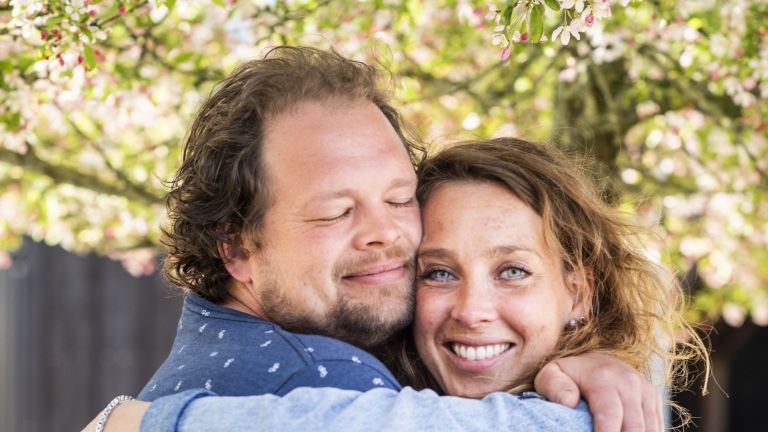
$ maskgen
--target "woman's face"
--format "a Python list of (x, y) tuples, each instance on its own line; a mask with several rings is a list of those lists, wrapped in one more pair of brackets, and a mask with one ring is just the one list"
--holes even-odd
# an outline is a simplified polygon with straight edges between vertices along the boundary
[(473, 397), (508, 388), (510, 384), (532, 370), (542, 358), (553, 350), (568, 319), (585, 316), (584, 302), (577, 301), (575, 281), (564, 273), (557, 252), (544, 243), (542, 219), (508, 189), (491, 182), (452, 181), (438, 187), (423, 206), (424, 236), (419, 249), (416, 316), (414, 334), (418, 352), (431, 373), (447, 394)]

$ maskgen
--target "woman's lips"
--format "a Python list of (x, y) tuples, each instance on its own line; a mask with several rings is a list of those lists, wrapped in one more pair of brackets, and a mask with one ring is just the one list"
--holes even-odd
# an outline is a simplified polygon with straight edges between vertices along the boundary
[(510, 343), (491, 344), (478, 346), (470, 346), (453, 342), (455, 343), (450, 343), (451, 350), (458, 356), (471, 361), (491, 359), (500, 355), (511, 347)]
[(456, 342), (449, 342), (444, 345), (450, 359), (459, 369), (471, 372), (482, 372), (492, 367), (504, 358), (506, 354), (510, 353), (515, 346), (515, 344), (508, 342), (472, 344)]

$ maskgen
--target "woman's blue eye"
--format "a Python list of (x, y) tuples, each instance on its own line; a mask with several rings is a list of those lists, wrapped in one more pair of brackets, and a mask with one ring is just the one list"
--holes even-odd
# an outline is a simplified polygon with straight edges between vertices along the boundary
[(421, 278), (424, 279), (438, 281), (445, 281), (451, 279), (452, 275), (449, 271), (442, 269), (431, 270), (426, 272), (422, 274)]
[(504, 279), (520, 279), (526, 277), (531, 273), (523, 268), (519, 267), (508, 267), (510, 268), (503, 269), (500, 274), (500, 277)]

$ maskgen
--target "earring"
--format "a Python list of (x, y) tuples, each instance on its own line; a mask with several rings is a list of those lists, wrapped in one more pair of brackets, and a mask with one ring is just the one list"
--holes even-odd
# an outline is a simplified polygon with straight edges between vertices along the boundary
[(582, 326), (586, 323), (587, 319), (583, 316), (578, 318), (579, 319), (573, 318), (569, 319), (567, 323), (566, 324), (565, 329), (568, 331), (573, 331)]

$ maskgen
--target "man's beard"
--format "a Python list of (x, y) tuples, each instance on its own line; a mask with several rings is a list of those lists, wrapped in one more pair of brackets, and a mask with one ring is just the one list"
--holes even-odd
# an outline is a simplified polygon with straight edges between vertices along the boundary
[[(415, 308), (414, 273), (414, 259), (399, 249), (383, 254), (386, 258), (405, 257), (405, 269), (408, 274), (406, 292), (402, 292), (403, 286), (389, 286), (375, 288), (377, 301), (363, 302), (349, 300), (340, 290), (338, 301), (320, 318), (313, 316), (289, 299), (278, 287), (278, 278), (268, 274), (262, 282), (261, 296), (260, 300), (263, 311), (271, 321), (289, 331), (297, 333), (322, 335), (342, 340), (362, 348), (373, 348), (383, 343), (412, 322)], [(339, 266), (333, 273), (336, 283), (341, 283), (341, 275), (354, 273), (354, 269), (382, 261), (381, 255), (367, 257), (348, 264)], [(390, 311), (378, 311), (383, 313), (375, 313), (394, 296), (405, 297), (396, 302), (395, 306), (389, 306)]]

